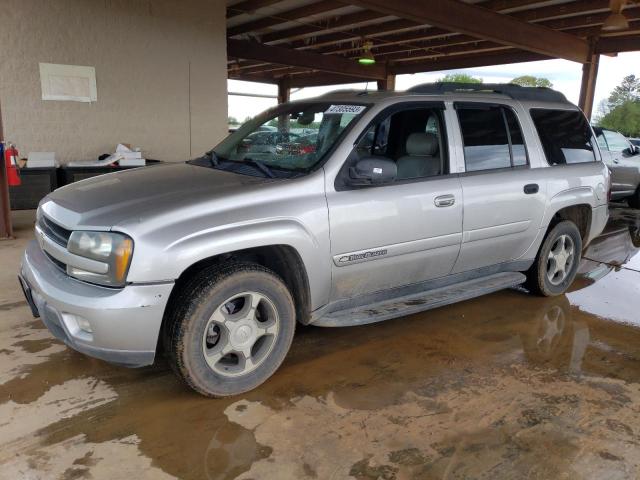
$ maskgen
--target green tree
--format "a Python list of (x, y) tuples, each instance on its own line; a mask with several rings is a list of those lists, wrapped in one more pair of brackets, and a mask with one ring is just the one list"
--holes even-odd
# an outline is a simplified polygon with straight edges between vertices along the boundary
[(613, 109), (629, 101), (640, 101), (640, 78), (639, 78), (632, 74), (624, 77), (621, 84), (615, 87), (608, 99), (610, 109)]
[(530, 75), (519, 76), (515, 78), (509, 83), (519, 85), (525, 87), (543, 87), (552, 88), (553, 86), (552, 82), (546, 78), (542, 77), (538, 77)]
[(448, 74), (438, 80), (438, 82), (445, 83), (463, 83), (480, 84), (484, 82), (481, 78), (477, 78), (465, 73), (455, 73), (451, 74)]
[(598, 122), (600, 126), (609, 129), (618, 131), (627, 136), (634, 137), (640, 136), (640, 101), (627, 100), (619, 105), (614, 107), (605, 115)]
[(228, 124), (233, 125), (237, 125), (239, 123), (235, 116), (228, 116)]

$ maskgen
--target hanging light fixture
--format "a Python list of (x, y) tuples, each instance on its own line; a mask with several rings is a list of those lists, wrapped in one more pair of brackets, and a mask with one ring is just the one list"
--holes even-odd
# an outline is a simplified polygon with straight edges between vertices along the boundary
[(371, 51), (373, 44), (371, 41), (365, 41), (362, 48), (362, 52), (358, 59), (358, 63), (365, 65), (371, 65), (376, 63), (375, 58)]
[(625, 30), (629, 28), (629, 23), (626, 17), (623, 15), (622, 10), (627, 0), (611, 0), (610, 3), (611, 14), (607, 18), (603, 24), (602, 30), (607, 32)]

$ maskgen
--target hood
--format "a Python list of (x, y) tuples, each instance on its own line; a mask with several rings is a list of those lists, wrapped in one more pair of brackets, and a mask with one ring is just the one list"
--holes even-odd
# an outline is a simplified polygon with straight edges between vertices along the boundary
[(262, 184), (274, 182), (270, 179), (237, 174), (185, 163), (152, 166), (98, 176), (65, 186), (48, 195), (42, 202), (42, 210), (66, 228), (72, 229), (78, 227), (104, 230), (135, 216), (139, 221), (146, 216), (177, 209), (222, 197), (248, 191)]

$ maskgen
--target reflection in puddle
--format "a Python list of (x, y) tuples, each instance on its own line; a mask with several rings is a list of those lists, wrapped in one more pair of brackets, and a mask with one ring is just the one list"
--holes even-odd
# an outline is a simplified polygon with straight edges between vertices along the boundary
[(570, 303), (585, 311), (603, 318), (640, 325), (640, 312), (633, 299), (640, 299), (640, 239), (640, 219), (635, 216), (631, 217), (623, 211), (612, 210), (612, 217), (605, 231), (600, 237), (594, 240), (585, 253), (579, 271), (582, 278), (577, 281), (572, 292), (567, 294)]

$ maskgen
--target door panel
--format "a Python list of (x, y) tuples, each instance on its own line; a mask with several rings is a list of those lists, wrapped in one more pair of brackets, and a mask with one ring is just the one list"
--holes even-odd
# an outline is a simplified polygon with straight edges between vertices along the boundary
[[(453, 271), (457, 273), (495, 264), (518, 259), (526, 252), (537, 236), (545, 210), (547, 185), (543, 169), (534, 169), (523, 168), (504, 171), (487, 172), (461, 176), (464, 201), (463, 241), (459, 257)], [(526, 194), (524, 186), (532, 184), (538, 185), (538, 192)]]
[[(327, 192), (331, 233), (333, 284), (332, 300), (342, 299), (410, 284), (446, 275), (451, 271), (459, 252), (462, 234), (462, 192), (459, 179), (455, 176), (444, 176), (421, 181), (370, 188)], [(436, 207), (436, 197), (453, 196), (444, 205)]]
[(545, 210), (547, 183), (543, 169), (528, 168), (528, 154), (519, 122), (514, 111), (508, 106), (460, 103), (456, 105), (462, 139), (465, 168), (467, 172), (460, 177), (464, 200), (463, 236), (460, 254), (452, 273), (459, 273), (518, 259), (527, 251), (537, 236)]
[(631, 195), (636, 189), (640, 164), (640, 157), (636, 157), (626, 156), (623, 152), (624, 148), (629, 148), (630, 145), (623, 135), (609, 130), (602, 130), (607, 142), (609, 155), (604, 158), (611, 171), (612, 187), (612, 192), (619, 195)]

